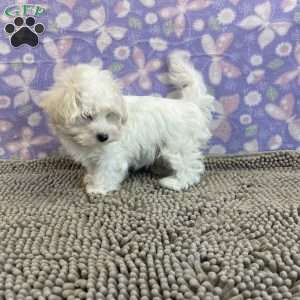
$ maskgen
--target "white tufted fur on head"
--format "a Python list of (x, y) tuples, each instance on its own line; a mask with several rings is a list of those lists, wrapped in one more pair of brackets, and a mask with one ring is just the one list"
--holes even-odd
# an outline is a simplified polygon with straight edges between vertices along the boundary
[(97, 144), (97, 135), (102, 134), (110, 136), (108, 141), (113, 141), (119, 136), (122, 125), (126, 124), (127, 116), (127, 111), (123, 96), (119, 87), (109, 71), (99, 69), (90, 65), (78, 64), (80, 65), (70, 67), (63, 72), (57, 79), (52, 88), (42, 94), (42, 98), (41, 105), (48, 114), (51, 124), (58, 133), (63, 133), (68, 135), (84, 146), (91, 146)]

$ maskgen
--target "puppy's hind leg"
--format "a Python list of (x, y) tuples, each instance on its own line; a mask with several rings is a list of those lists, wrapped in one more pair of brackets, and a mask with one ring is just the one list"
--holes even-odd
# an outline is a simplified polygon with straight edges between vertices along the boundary
[(161, 186), (169, 189), (178, 191), (186, 189), (190, 186), (199, 182), (201, 175), (204, 171), (204, 165), (201, 153), (196, 149), (193, 151), (189, 151), (186, 149), (181, 152), (177, 153), (166, 151), (162, 151), (162, 157), (168, 161), (174, 173), (170, 176), (165, 177), (160, 180), (160, 184)]

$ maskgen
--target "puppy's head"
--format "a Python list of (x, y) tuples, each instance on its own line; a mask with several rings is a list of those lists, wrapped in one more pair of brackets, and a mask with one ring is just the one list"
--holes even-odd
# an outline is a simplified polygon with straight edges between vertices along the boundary
[(106, 144), (118, 140), (120, 137), (122, 128), (127, 119), (127, 113), (124, 100), (120, 90), (109, 71), (99, 69), (88, 65), (81, 64), (67, 69), (57, 79), (52, 88), (48, 91), (43, 93), (41, 105), (48, 115), (51, 124), (55, 131), (61, 135), (67, 137), (76, 143), (86, 147)]

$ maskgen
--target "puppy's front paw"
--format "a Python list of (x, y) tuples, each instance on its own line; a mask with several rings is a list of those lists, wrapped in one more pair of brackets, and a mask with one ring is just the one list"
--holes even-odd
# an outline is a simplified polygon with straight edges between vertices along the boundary
[(166, 178), (162, 178), (159, 182), (162, 187), (166, 188), (171, 190), (178, 191), (182, 190), (184, 187), (183, 188), (182, 184), (177, 178), (173, 177), (164, 177)]
[(108, 191), (107, 191), (101, 187), (93, 184), (91, 184), (90, 183), (86, 185), (86, 192), (89, 194), (99, 194), (106, 195)]
[(87, 184), (86, 186), (86, 190), (88, 194), (100, 194), (105, 195), (110, 192), (116, 191), (120, 188), (116, 187), (110, 187), (104, 188), (103, 186), (94, 184)]
[(92, 181), (92, 176), (89, 174), (85, 174), (83, 180), (84, 185), (87, 185), (91, 183)]

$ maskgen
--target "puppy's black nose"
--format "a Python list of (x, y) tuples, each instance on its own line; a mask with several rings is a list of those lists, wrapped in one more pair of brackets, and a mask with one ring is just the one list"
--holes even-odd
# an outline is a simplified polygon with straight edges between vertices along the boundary
[(98, 141), (100, 142), (104, 142), (108, 140), (109, 136), (106, 134), (97, 134), (97, 136), (96, 136)]

